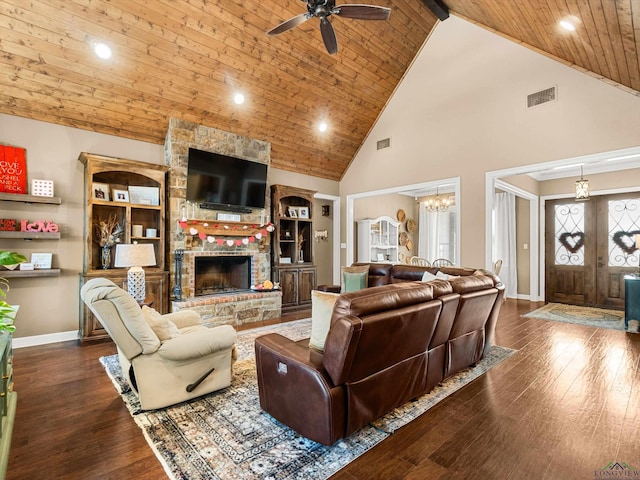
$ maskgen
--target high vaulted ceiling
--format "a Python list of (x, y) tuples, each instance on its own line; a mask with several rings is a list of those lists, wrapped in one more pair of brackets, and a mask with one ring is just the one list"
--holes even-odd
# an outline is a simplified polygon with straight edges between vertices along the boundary
[[(264, 33), (281, 22), (306, 11), (305, 2), (293, 0), (0, 0), (0, 112), (160, 144), (164, 142), (170, 116), (271, 142), (273, 167), (339, 181), (408, 67), (438, 21), (422, 0), (375, 0), (361, 2), (392, 8), (389, 21), (363, 21), (332, 17), (340, 51), (334, 55), (326, 54), (316, 18), (274, 38)], [(452, 13), (638, 94), (640, 90), (640, 0), (444, 0)], [(94, 41), (103, 41), (111, 46), (114, 56), (108, 61), (97, 59), (91, 50)], [(577, 28), (573, 34), (559, 29), (558, 21), (572, 16)], [(247, 99), (241, 107), (233, 103), (231, 96), (241, 90)], [(316, 126), (324, 119), (330, 127), (322, 134)]]

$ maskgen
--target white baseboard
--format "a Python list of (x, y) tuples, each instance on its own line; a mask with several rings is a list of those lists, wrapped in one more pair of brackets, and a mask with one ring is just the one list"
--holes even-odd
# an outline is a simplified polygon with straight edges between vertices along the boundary
[(13, 338), (12, 342), (12, 346), (14, 349), (48, 344), (73, 340), (77, 340), (79, 337), (79, 331), (71, 331), (48, 334), (25, 337)]
[(531, 302), (531, 298), (529, 294), (517, 294), (516, 298), (519, 300), (530, 300)]

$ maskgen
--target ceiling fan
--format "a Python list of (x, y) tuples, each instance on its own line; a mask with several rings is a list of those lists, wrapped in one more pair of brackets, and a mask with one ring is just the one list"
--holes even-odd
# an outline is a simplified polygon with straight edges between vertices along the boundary
[(337, 15), (346, 18), (365, 20), (388, 20), (391, 10), (387, 7), (359, 4), (348, 4), (337, 6), (335, 4), (335, 0), (301, 0), (306, 2), (308, 12), (296, 16), (288, 20), (283, 22), (267, 32), (267, 35), (274, 36), (287, 31), (301, 24), (314, 17), (320, 18), (320, 29), (325, 46), (329, 54), (335, 54), (338, 50), (337, 41), (334, 29), (328, 17), (332, 15)]

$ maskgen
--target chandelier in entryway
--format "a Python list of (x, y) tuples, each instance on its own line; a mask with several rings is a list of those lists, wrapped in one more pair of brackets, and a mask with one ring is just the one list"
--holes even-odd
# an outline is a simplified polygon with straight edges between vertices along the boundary
[(452, 204), (453, 206), (453, 201), (451, 195), (442, 196), (442, 198), (439, 194), (438, 187), (436, 187), (436, 193), (435, 197), (430, 197), (425, 200), (425, 208), (429, 211), (447, 211)]

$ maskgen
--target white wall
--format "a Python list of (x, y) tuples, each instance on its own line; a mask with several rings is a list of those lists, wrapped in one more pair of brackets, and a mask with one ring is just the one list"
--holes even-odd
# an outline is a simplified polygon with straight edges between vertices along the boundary
[[(456, 176), (461, 176), (461, 264), (471, 266), (484, 266), (484, 204), (485, 172), (515, 166), (532, 164), (640, 145), (640, 98), (570, 68), (456, 17), (452, 16), (438, 25), (379, 118), (340, 184), (340, 196)], [(558, 101), (527, 109), (525, 96), (553, 85), (558, 85)], [(376, 141), (391, 136), (392, 148), (376, 151)]]

